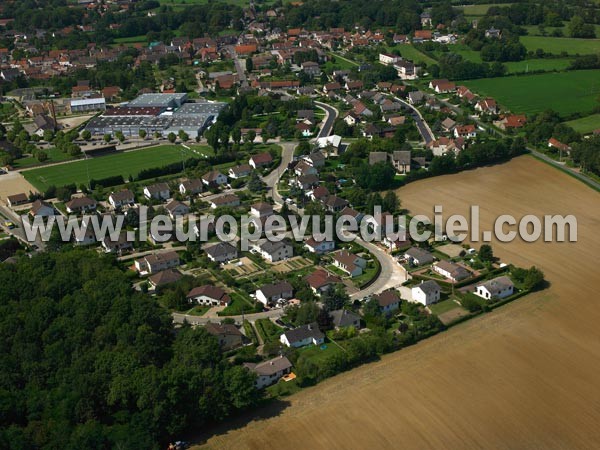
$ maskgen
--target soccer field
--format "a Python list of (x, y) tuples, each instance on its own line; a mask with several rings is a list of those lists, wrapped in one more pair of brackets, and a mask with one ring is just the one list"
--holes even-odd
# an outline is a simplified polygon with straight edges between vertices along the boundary
[(585, 71), (576, 71), (484, 79), (464, 81), (463, 83), (477, 93), (495, 98), (499, 103), (516, 113), (535, 113), (550, 109), (557, 111), (562, 115), (566, 115), (576, 112), (588, 113), (595, 107), (600, 105), (598, 98), (600, 94), (600, 80), (598, 76), (599, 71), (587, 70)]
[(162, 145), (156, 147), (92, 158), (69, 163), (39, 168), (22, 172), (23, 176), (37, 189), (42, 192), (52, 185), (61, 186), (73, 183), (77, 185), (88, 182), (88, 179), (101, 179), (121, 174), (126, 181), (131, 176), (135, 177), (141, 170), (163, 166), (186, 159), (204, 154), (212, 154), (212, 148), (205, 146), (193, 146), (190, 150), (178, 145)]

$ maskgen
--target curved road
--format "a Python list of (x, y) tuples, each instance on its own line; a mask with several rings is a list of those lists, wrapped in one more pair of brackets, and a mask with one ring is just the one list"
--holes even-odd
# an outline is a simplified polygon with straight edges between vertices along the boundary
[(412, 111), (412, 116), (415, 122), (415, 124), (425, 143), (426, 144), (435, 140), (435, 136), (427, 123), (423, 118), (419, 110), (409, 103), (398, 97), (394, 97), (396, 101), (402, 104), (408, 109)]
[(337, 118), (339, 114), (338, 110), (332, 106), (321, 102), (315, 101), (315, 105), (326, 112), (326, 116), (320, 131), (317, 136), (317, 138), (328, 137), (332, 132), (334, 123)]

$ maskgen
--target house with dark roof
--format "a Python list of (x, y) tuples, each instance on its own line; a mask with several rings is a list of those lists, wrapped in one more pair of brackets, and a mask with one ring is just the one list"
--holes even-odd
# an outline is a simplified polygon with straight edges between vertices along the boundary
[(413, 301), (420, 303), (426, 306), (440, 301), (441, 289), (437, 282), (433, 280), (423, 281), (422, 283), (412, 287), (411, 292)]
[(168, 251), (170, 252), (159, 253), (148, 255), (135, 261), (135, 269), (141, 274), (150, 273), (154, 273), (171, 268), (176, 267), (180, 265), (180, 260), (178, 254), (173, 251)]
[(13, 207), (28, 203), (30, 201), (29, 200), (28, 196), (24, 193), (18, 193), (20, 194), (16, 194), (7, 196), (7, 202), (8, 206), (12, 208)]
[(202, 182), (207, 186), (219, 186), (227, 183), (227, 177), (219, 171), (215, 170), (208, 172), (202, 176)]
[(127, 205), (133, 205), (135, 202), (135, 197), (132, 191), (126, 189), (118, 192), (114, 192), (110, 194), (109, 198), (109, 202), (113, 208), (118, 208)]
[(55, 215), (54, 207), (50, 204), (41, 200), (36, 200), (32, 205), (29, 214), (34, 217), (47, 217)]
[(341, 250), (332, 254), (332, 258), (335, 266), (347, 273), (352, 277), (358, 276), (362, 274), (367, 265), (366, 260), (358, 256), (351, 253), (347, 250)]
[(323, 203), (328, 212), (338, 212), (342, 210), (349, 205), (348, 201), (344, 199), (334, 195), (330, 195)]
[(335, 249), (335, 241), (331, 239), (326, 239), (326, 236), (321, 234), (315, 234), (307, 239), (304, 244), (307, 249), (312, 253), (321, 254), (326, 253)]
[(238, 251), (236, 247), (231, 244), (227, 242), (220, 242), (213, 245), (207, 246), (204, 250), (211, 261), (219, 263), (223, 263), (228, 262), (234, 259), (238, 258)]
[(146, 198), (150, 199), (159, 200), (165, 200), (169, 199), (170, 195), (170, 191), (169, 187), (167, 183), (161, 182), (162, 183), (157, 183), (153, 185), (146, 186), (143, 191)]
[(235, 325), (231, 324), (218, 324), (209, 322), (203, 327), (206, 331), (217, 339), (222, 350), (226, 351), (234, 349), (242, 346), (244, 337)]
[(228, 172), (229, 177), (233, 179), (237, 179), (246, 177), (250, 175), (254, 169), (253, 168), (250, 164), (242, 164), (233, 167), (229, 169), (229, 174)]
[(293, 247), (288, 239), (283, 239), (283, 240), (274, 242), (269, 240), (264, 239), (256, 242), (253, 246), (254, 251), (258, 253), (266, 260), (273, 263), (293, 257)]
[(285, 375), (291, 373), (292, 364), (287, 357), (280, 355), (281, 356), (259, 363), (245, 363), (243, 364), (247, 369), (256, 374), (256, 380), (255, 385), (257, 389), (262, 389), (275, 383), (281, 379)]
[(315, 322), (287, 331), (280, 336), (280, 342), (289, 347), (293, 347), (297, 348), (309, 345), (321, 345), (324, 341), (325, 335), (320, 331), (316, 322)]
[(200, 305), (213, 306), (226, 306), (231, 303), (231, 299), (228, 293), (221, 288), (213, 285), (204, 285), (199, 287), (194, 288), (187, 294), (186, 298), (191, 301)]
[(433, 255), (429, 251), (416, 247), (412, 247), (404, 253), (404, 257), (410, 265), (415, 266), (419, 266), (432, 263), (434, 259)]
[(177, 282), (182, 278), (182, 274), (175, 269), (166, 269), (150, 276), (148, 279), (149, 284), (155, 289), (158, 287), (160, 287)]
[(500, 299), (508, 297), (514, 293), (514, 285), (508, 276), (501, 276), (477, 285), (474, 292), (478, 296), (487, 300), (494, 299)]
[(361, 328), (361, 317), (357, 314), (351, 311), (345, 309), (330, 311), (330, 317), (334, 326), (338, 330), (342, 328), (353, 327), (358, 330)]
[(285, 281), (279, 281), (281, 282), (264, 285), (255, 292), (256, 299), (266, 306), (280, 305), (293, 297), (293, 288), (289, 282)]
[(411, 151), (410, 150), (406, 151), (394, 151), (392, 155), (392, 163), (398, 174), (408, 174), (411, 169)]
[(384, 313), (390, 313), (395, 310), (399, 308), (401, 300), (399, 295), (397, 291), (393, 289), (388, 289), (373, 297), (378, 303), (380, 310)]
[(269, 152), (264, 152), (259, 154), (251, 156), (249, 160), (249, 165), (256, 169), (265, 167), (269, 165), (273, 162), (273, 158)]
[(86, 196), (82, 197), (75, 197), (65, 204), (66, 209), (68, 213), (81, 213), (93, 211), (97, 208), (97, 202), (93, 199)]
[(221, 207), (236, 207), (240, 205), (240, 198), (235, 194), (226, 194), (213, 198), (210, 202), (210, 208), (215, 209)]
[(437, 273), (454, 282), (461, 281), (470, 277), (471, 273), (464, 267), (450, 261), (443, 260), (436, 263), (432, 266), (432, 270)]
[(179, 190), (182, 195), (187, 196), (197, 195), (203, 192), (203, 183), (201, 179), (190, 179), (182, 181), (179, 185)]
[(114, 239), (110, 236), (105, 236), (102, 242), (102, 246), (106, 253), (115, 253), (120, 254), (126, 251), (133, 250), (133, 243), (128, 240), (126, 231), (121, 231), (118, 236)]
[(173, 221), (176, 217), (185, 215), (190, 213), (190, 208), (184, 203), (177, 200), (173, 200), (164, 207)]

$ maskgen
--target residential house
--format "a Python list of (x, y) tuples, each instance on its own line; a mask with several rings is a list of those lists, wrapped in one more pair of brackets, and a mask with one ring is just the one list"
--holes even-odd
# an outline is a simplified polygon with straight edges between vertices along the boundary
[(551, 148), (555, 148), (560, 151), (565, 153), (570, 154), (571, 148), (571, 147), (561, 142), (554, 138), (550, 138), (548, 141), (548, 147)]
[(273, 213), (273, 207), (271, 204), (264, 202), (258, 202), (250, 206), (250, 215), (257, 218), (261, 218), (271, 216)]
[(162, 182), (152, 185), (144, 187), (144, 196), (149, 199), (160, 200), (166, 200), (170, 198), (170, 191), (169, 187), (167, 183)]
[(178, 270), (174, 269), (167, 269), (156, 273), (148, 277), (148, 281), (151, 287), (151, 288), (155, 289), (161, 287), (174, 283), (180, 280), (183, 276)]
[(249, 165), (255, 169), (262, 168), (268, 166), (273, 163), (273, 158), (269, 152), (265, 152), (252, 156), (249, 160)]
[(467, 125), (462, 125), (456, 126), (454, 130), (454, 134), (456, 138), (472, 139), (477, 136), (477, 130), (475, 125), (469, 124)]
[(30, 208), (29, 214), (34, 217), (47, 217), (55, 215), (54, 207), (50, 204), (41, 200), (37, 200), (32, 203), (31, 210)]
[(344, 199), (334, 195), (329, 195), (323, 204), (326, 210), (330, 212), (338, 212), (342, 210), (349, 205), (348, 201)]
[(329, 190), (324, 186), (320, 186), (305, 194), (313, 201), (325, 202), (330, 195)]
[(219, 263), (223, 263), (228, 262), (234, 259), (238, 258), (238, 252), (237, 248), (233, 245), (227, 242), (220, 242), (206, 247), (205, 246), (204, 250), (211, 261)]
[(180, 260), (178, 254), (173, 251), (169, 251), (169, 252), (152, 254), (135, 261), (135, 268), (140, 274), (151, 273), (149, 274), (176, 267), (180, 265)]
[(474, 108), (478, 111), (487, 114), (496, 114), (498, 110), (496, 102), (493, 98), (487, 98), (480, 100), (476, 103)]
[(441, 123), (442, 130), (447, 133), (453, 132), (454, 129), (456, 125), (456, 122), (452, 119), (448, 117), (449, 118), (444, 119)]
[(357, 314), (351, 311), (344, 309), (339, 310), (335, 310), (330, 312), (330, 317), (335, 328), (337, 330), (345, 328), (352, 327), (358, 330), (361, 328), (361, 317)]
[(238, 165), (229, 169), (229, 177), (233, 179), (237, 179), (246, 177), (250, 175), (254, 169), (248, 164), (241, 164), (243, 165)]
[(381, 64), (388, 65), (392, 65), (398, 62), (402, 59), (400, 56), (387, 54), (380, 53), (379, 56), (379, 61)]
[(313, 167), (317, 168), (321, 167), (325, 165), (325, 156), (322, 152), (318, 151), (310, 153), (310, 154), (303, 157), (304, 161), (305, 161)]
[(429, 88), (432, 89), (437, 93), (446, 93), (455, 91), (456, 87), (455, 83), (451, 82), (446, 79), (440, 79), (436, 80), (432, 80), (429, 84)]
[(424, 27), (428, 27), (432, 26), (432, 21), (431, 14), (428, 12), (422, 12), (420, 16), (421, 26)]
[(314, 167), (303, 160), (300, 160), (294, 167), (294, 172), (297, 176), (308, 175), (316, 175), (318, 174), (318, 170)]
[(243, 365), (250, 371), (256, 374), (256, 378), (255, 385), (257, 389), (262, 389), (275, 383), (283, 377), (291, 372), (292, 364), (287, 357), (281, 355), (277, 357), (260, 363), (244, 363)]
[(203, 181), (200, 179), (190, 179), (182, 181), (179, 185), (179, 191), (182, 195), (187, 196), (191, 196), (200, 194), (203, 190)]
[(411, 288), (412, 300), (416, 302), (420, 303), (426, 306), (437, 302), (440, 300), (441, 290), (439, 285), (433, 280), (429, 280), (415, 286)]
[(321, 72), (320, 68), (318, 63), (311, 61), (306, 61), (301, 64), (301, 68), (308, 76), (313, 77), (320, 76)]
[(225, 194), (218, 197), (213, 198), (210, 202), (210, 208), (215, 209), (221, 207), (236, 207), (240, 205), (240, 198), (235, 194)]
[(335, 241), (326, 239), (326, 235), (317, 234), (312, 236), (306, 240), (304, 245), (309, 251), (313, 253), (320, 254), (326, 253), (335, 249)]
[(336, 284), (343, 282), (338, 276), (334, 275), (323, 269), (319, 268), (310, 274), (305, 277), (305, 280), (309, 285), (315, 294), (320, 295), (326, 292), (330, 289)]
[(129, 189), (125, 189), (118, 192), (114, 192), (110, 194), (109, 198), (109, 202), (114, 209), (119, 208), (128, 205), (135, 205), (135, 197), (133, 193)]
[(207, 186), (219, 186), (227, 183), (227, 177), (218, 170), (213, 170), (208, 172), (202, 176), (202, 182)]
[(302, 175), (298, 176), (290, 181), (290, 185), (294, 185), (300, 188), (305, 191), (315, 187), (319, 184), (319, 177), (315, 174), (310, 174), (306, 175)]
[(503, 130), (506, 130), (522, 128), (527, 122), (526, 115), (508, 115), (495, 122), (493, 124)]
[(293, 247), (287, 239), (274, 242), (267, 240), (258, 241), (254, 246), (254, 250), (262, 256), (266, 260), (273, 263), (293, 257)]
[(280, 342), (286, 346), (298, 348), (308, 345), (321, 345), (324, 341), (325, 335), (320, 331), (316, 322), (315, 322), (287, 331), (280, 336)]
[(234, 324), (218, 324), (210, 322), (203, 326), (207, 332), (213, 336), (216, 337), (222, 350), (225, 351), (231, 350), (243, 346), (243, 335)]
[(416, 247), (412, 247), (404, 253), (404, 257), (408, 262), (411, 266), (419, 266), (427, 264), (433, 263), (434, 259), (433, 255), (429, 251)]
[(289, 282), (285, 281), (279, 281), (281, 282), (264, 285), (255, 292), (256, 298), (257, 300), (267, 306), (281, 305), (293, 297), (293, 288)]
[(420, 42), (432, 40), (433, 36), (433, 34), (431, 30), (416, 30), (414, 31), (414, 35), (413, 42), (416, 43), (420, 43)]
[(346, 250), (341, 250), (332, 254), (334, 265), (350, 275), (352, 277), (358, 276), (362, 274), (367, 265), (367, 261), (359, 256), (353, 254)]
[(20, 194), (16, 194), (7, 196), (7, 203), (9, 207), (13, 208), (13, 207), (29, 203), (29, 199), (27, 195), (24, 193), (18, 193)]
[(502, 299), (514, 294), (514, 283), (506, 276), (501, 276), (477, 285), (474, 293), (480, 297), (487, 300), (494, 299)]
[(422, 103), (424, 99), (424, 95), (423, 92), (419, 91), (413, 91), (408, 93), (408, 99), (410, 104), (412, 105), (416, 105)]
[(186, 204), (176, 200), (173, 200), (167, 204), (165, 208), (167, 211), (171, 219), (175, 220), (176, 216), (183, 216), (189, 214), (190, 208)]
[(409, 173), (411, 168), (411, 150), (407, 151), (394, 151), (392, 155), (392, 163), (395, 168), (397, 173), (404, 175)]
[(378, 303), (380, 309), (384, 314), (388, 314), (399, 308), (401, 301), (401, 299), (397, 291), (393, 289), (388, 289), (373, 297)]
[(106, 253), (115, 253), (120, 254), (126, 251), (133, 250), (133, 243), (127, 239), (127, 231), (121, 231), (116, 239), (114, 239), (110, 236), (104, 237), (101, 244), (103, 248)]
[(432, 270), (437, 273), (454, 282), (461, 281), (470, 277), (471, 273), (464, 267), (449, 261), (443, 260), (436, 263), (432, 266)]
[(97, 207), (97, 202), (93, 199), (85, 196), (83, 197), (75, 197), (65, 204), (66, 209), (68, 213), (82, 213), (94, 211)]
[(192, 289), (187, 295), (186, 298), (191, 301), (200, 305), (211, 306), (227, 306), (231, 303), (231, 299), (228, 293), (221, 288), (213, 285), (203, 285)]
[(359, 224), (365, 214), (359, 212), (348, 206), (346, 207), (340, 211), (340, 217), (345, 217), (354, 219)]

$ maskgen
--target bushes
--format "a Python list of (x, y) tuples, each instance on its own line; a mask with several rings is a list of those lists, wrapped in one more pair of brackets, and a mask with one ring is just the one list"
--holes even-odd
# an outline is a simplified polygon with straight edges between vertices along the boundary
[(94, 179), (90, 180), (90, 187), (93, 191), (97, 186), (107, 187), (119, 185), (126, 183), (122, 175), (117, 175), (115, 176), (108, 177), (101, 179), (97, 179), (99, 180)]

